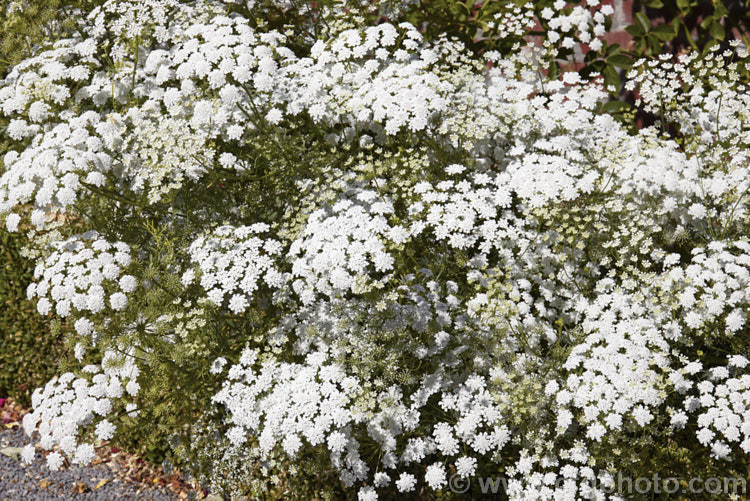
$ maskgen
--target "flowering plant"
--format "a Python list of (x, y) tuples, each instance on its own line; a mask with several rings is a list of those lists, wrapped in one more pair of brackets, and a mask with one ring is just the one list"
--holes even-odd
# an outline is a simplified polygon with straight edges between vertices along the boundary
[[(279, 472), (335, 473), (342, 489), (353, 489), (361, 500), (445, 490), (450, 476), (507, 475), (509, 497), (592, 497), (606, 493), (616, 471), (653, 467), (648, 456), (696, 449), (703, 468), (745, 465), (750, 448), (750, 382), (747, 333), (750, 278), (747, 199), (750, 95), (739, 75), (749, 59), (743, 47), (634, 64), (629, 81), (648, 111), (660, 111), (680, 139), (656, 125), (634, 133), (600, 110), (608, 95), (599, 75), (550, 71), (564, 54), (603, 36), (612, 7), (593, 0), (570, 6), (558, 1), (537, 13), (533, 5), (510, 5), (497, 13), (497, 50), (477, 54), (448, 36), (426, 40), (415, 26), (398, 18), (405, 5), (340, 3), (109, 0), (82, 19), (76, 33), (16, 65), (0, 86), (0, 111), (9, 119), (6, 135), (12, 142), (0, 181), (0, 212), (9, 231), (24, 231), (37, 265), (28, 295), (43, 315), (54, 313), (76, 344), (81, 371), (65, 373), (37, 391), (23, 426), (40, 434), (50, 467), (91, 461), (96, 443), (142, 423), (155, 423), (183, 439), (176, 446), (212, 489), (239, 495), (271, 488)], [(539, 16), (548, 28), (541, 44), (525, 41)], [(388, 9), (391, 22), (365, 25), (375, 9)]]

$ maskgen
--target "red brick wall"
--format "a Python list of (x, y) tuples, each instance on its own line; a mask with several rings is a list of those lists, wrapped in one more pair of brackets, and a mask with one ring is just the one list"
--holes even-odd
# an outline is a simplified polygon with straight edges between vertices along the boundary
[(613, 5), (614, 13), (612, 16), (612, 27), (605, 37), (606, 41), (611, 44), (617, 43), (626, 48), (632, 37), (624, 29), (633, 22), (633, 0), (608, 0), (603, 3)]

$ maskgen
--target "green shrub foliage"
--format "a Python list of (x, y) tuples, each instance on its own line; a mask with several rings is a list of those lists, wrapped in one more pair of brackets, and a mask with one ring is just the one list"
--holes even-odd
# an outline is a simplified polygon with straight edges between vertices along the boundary
[(44, 384), (60, 369), (58, 362), (64, 355), (63, 335), (59, 330), (55, 333), (51, 333), (49, 323), (50, 317), (41, 317), (34, 306), (27, 300), (26, 289), (33, 279), (33, 261), (23, 257), (21, 250), (22, 239), (17, 235), (12, 235), (4, 229), (0, 229), (0, 340), (0, 395), (12, 397), (24, 405), (29, 405), (32, 391), (37, 387)]

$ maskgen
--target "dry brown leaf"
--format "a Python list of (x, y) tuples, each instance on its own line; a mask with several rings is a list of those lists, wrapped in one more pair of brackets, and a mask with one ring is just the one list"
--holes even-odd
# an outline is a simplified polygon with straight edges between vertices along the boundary
[(19, 460), (22, 454), (23, 448), (19, 447), (6, 447), (1, 449), (0, 450), (0, 454), (2, 454), (16, 460)]
[(51, 485), (51, 482), (45, 479), (40, 481), (40, 487), (43, 491)]
[(90, 490), (88, 486), (88, 485), (83, 482), (75, 482), (71, 490), (75, 493), (80, 494), (87, 492)]
[(110, 480), (111, 479), (100, 479), (94, 488), (94, 490), (96, 490), (102, 487), (107, 484)]

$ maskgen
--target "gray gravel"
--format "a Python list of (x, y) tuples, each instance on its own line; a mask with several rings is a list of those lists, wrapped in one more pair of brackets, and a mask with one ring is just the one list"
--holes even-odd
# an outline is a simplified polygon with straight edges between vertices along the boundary
[[(156, 489), (144, 489), (143, 485), (133, 482), (116, 478), (111, 469), (101, 464), (87, 467), (72, 465), (60, 471), (52, 471), (47, 468), (40, 452), (37, 452), (37, 461), (28, 466), (17, 460), (0, 454), (0, 501), (53, 500), (113, 500), (128, 499), (164, 501), (178, 499), (172, 492)], [(20, 428), (0, 430), (0, 448), (24, 446), (29, 440)], [(73, 491), (74, 484), (84, 482), (90, 490), (80, 494)], [(94, 489), (101, 479), (110, 480), (98, 489)], [(41, 489), (42, 481), (50, 482), (45, 489)]]

